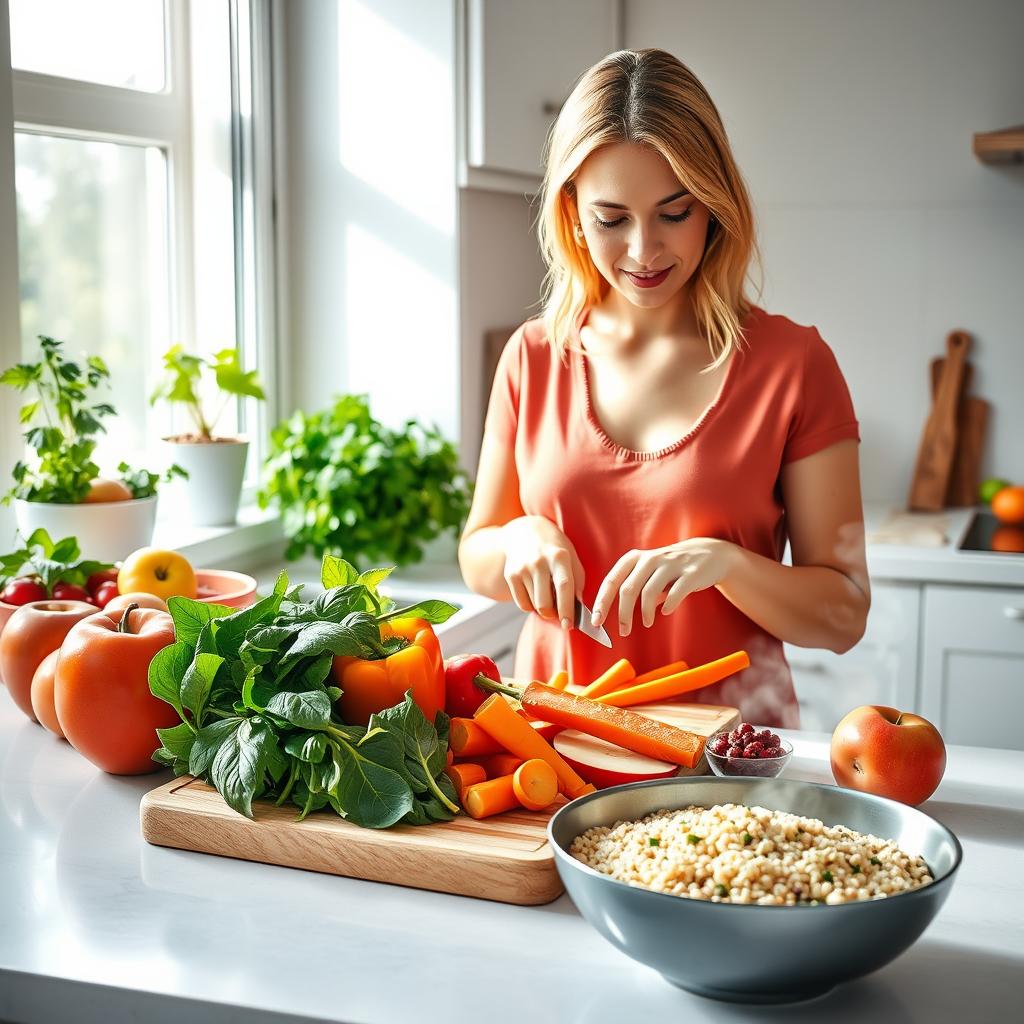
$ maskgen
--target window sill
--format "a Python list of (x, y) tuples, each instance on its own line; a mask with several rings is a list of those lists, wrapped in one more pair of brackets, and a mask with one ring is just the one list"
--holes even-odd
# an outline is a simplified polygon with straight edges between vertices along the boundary
[(237, 522), (230, 526), (207, 527), (192, 526), (175, 517), (158, 520), (152, 542), (154, 546), (180, 551), (195, 567), (228, 569), (243, 568), (247, 565), (268, 558), (283, 558), (285, 539), (279, 516), (273, 510), (264, 510), (253, 504), (240, 509)]

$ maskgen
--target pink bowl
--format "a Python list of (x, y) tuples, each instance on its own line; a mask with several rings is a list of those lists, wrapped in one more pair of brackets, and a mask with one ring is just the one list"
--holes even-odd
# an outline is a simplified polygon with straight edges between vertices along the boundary
[(207, 603), (216, 603), (239, 609), (247, 607), (255, 603), (256, 599), (257, 581), (249, 575), (229, 570), (200, 569), (195, 572), (197, 587), (197, 599)]

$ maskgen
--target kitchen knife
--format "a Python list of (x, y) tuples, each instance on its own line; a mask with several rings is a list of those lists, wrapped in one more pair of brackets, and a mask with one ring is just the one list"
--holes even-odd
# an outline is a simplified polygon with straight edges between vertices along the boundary
[(612, 648), (612, 641), (603, 626), (593, 627), (591, 620), (593, 612), (577, 598), (574, 598), (574, 626), (586, 635), (597, 641), (608, 648)]

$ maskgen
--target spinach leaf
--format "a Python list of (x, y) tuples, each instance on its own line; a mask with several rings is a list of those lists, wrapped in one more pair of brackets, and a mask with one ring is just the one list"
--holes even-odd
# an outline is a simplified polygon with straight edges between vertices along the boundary
[(385, 828), (395, 824), (413, 808), (413, 794), (408, 784), (398, 772), (367, 757), (361, 750), (346, 743), (332, 744), (332, 756), (338, 764), (340, 775), (335, 794), (339, 804), (346, 810), (348, 819), (363, 827)]
[(320, 689), (298, 693), (285, 692), (275, 694), (267, 704), (266, 710), (296, 727), (304, 729), (323, 729), (329, 724), (331, 705), (326, 693)]
[(222, 744), (238, 730), (244, 720), (240, 715), (221, 719), (201, 728), (196, 735), (189, 757), (189, 773), (195, 776), (205, 779)]
[(225, 660), (218, 655), (206, 653), (197, 653), (192, 663), (186, 671), (181, 683), (180, 700), (183, 708), (192, 712), (193, 720), (198, 728), (202, 726), (206, 703), (218, 671)]
[(233, 613), (235, 609), (225, 606), (201, 602), (178, 596), (173, 596), (167, 602), (169, 611), (174, 621), (176, 640), (185, 642), (193, 646), (198, 642), (201, 629), (210, 619), (225, 617)]
[(173, 706), (183, 721), (187, 722), (180, 698), (181, 683), (192, 662), (192, 650), (189, 644), (181, 639), (160, 650), (151, 661), (148, 670), (148, 680), (150, 691), (153, 695)]

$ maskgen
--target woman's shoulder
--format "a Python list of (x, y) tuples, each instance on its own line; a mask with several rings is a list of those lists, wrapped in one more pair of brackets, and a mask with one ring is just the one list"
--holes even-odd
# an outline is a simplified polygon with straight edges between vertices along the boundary
[(750, 357), (758, 361), (767, 361), (787, 368), (800, 365), (809, 358), (813, 359), (817, 350), (829, 348), (816, 325), (802, 324), (785, 315), (769, 312), (760, 307), (753, 306), (744, 325), (744, 348)]

